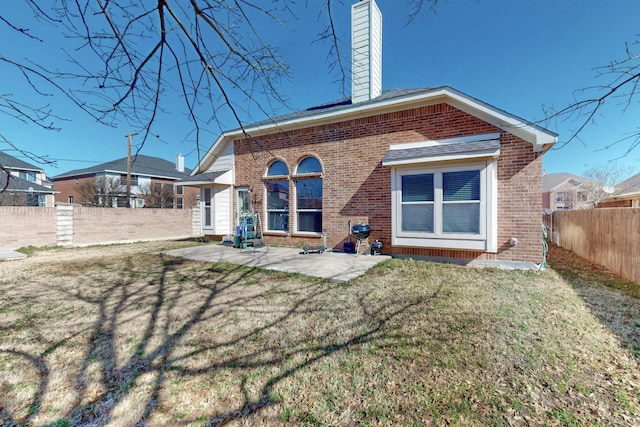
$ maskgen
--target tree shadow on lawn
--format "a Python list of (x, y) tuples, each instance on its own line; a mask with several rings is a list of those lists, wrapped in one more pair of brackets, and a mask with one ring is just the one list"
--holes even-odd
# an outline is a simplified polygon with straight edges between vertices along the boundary
[(627, 348), (640, 363), (640, 285), (625, 279), (607, 270), (603, 267), (592, 263), (568, 250), (562, 248), (550, 243), (548, 255), (549, 266), (561, 275), (565, 280), (583, 300), (592, 312), (614, 335), (623, 347)]
[[(366, 295), (343, 306), (326, 304), (344, 285), (280, 273), (223, 264), (206, 264), (164, 257), (159, 271), (146, 271), (140, 266), (124, 266), (118, 280), (98, 285), (92, 271), (84, 278), (80, 272), (72, 286), (58, 287), (58, 295), (90, 308), (90, 315), (75, 325), (68, 324), (65, 338), (56, 340), (39, 353), (16, 350), (0, 350), (31, 366), (37, 385), (28, 405), (27, 415), (19, 417), (0, 406), (0, 421), (5, 425), (33, 425), (46, 410), (43, 400), (51, 401), (52, 385), (51, 372), (61, 368), (52, 366), (51, 354), (65, 351), (71, 342), (82, 348), (80, 360), (74, 362), (73, 403), (57, 415), (57, 420), (47, 425), (103, 425), (126, 420), (126, 425), (145, 425), (151, 417), (156, 417), (156, 424), (189, 424), (220, 425), (255, 414), (280, 402), (274, 387), (299, 372), (338, 352), (344, 352), (375, 343), (376, 348), (411, 346), (411, 337), (384, 325), (391, 320), (425, 306), (425, 299), (437, 299), (438, 290), (428, 297), (417, 296), (412, 300), (391, 298), (371, 304)], [(167, 401), (168, 387), (183, 387), (208, 376), (234, 390), (237, 397), (224, 404), (217, 402), (195, 414), (176, 418), (171, 402)], [(137, 401), (126, 416), (118, 406), (127, 408), (131, 399)], [(170, 393), (170, 398), (177, 398), (181, 393)], [(41, 337), (44, 342), (51, 342), (51, 337)], [(257, 384), (252, 374), (259, 372)], [(344, 314), (353, 309), (353, 317)], [(270, 282), (266, 287), (260, 281)]]

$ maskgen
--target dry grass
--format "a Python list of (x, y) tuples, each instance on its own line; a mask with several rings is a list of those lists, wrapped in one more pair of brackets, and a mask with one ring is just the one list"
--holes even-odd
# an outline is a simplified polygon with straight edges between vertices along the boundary
[[(640, 370), (628, 336), (619, 336), (615, 323), (603, 322), (603, 307), (595, 311), (583, 281), (580, 288), (553, 271), (535, 272), (480, 270), (420, 262), (394, 260), (383, 263), (364, 276), (345, 285), (281, 273), (175, 259), (149, 253), (158, 246), (139, 245), (128, 254), (107, 256), (98, 251), (79, 260), (49, 262), (15, 261), (0, 274), (0, 415), (2, 424), (49, 425), (429, 425), (635, 425), (640, 417)], [(609, 301), (638, 309), (638, 301), (593, 284), (602, 307)], [(640, 328), (636, 317), (633, 329), (637, 333)]]

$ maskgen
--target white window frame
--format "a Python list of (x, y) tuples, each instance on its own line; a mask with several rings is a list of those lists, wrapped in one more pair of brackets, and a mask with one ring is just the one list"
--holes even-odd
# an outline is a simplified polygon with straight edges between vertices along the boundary
[[(293, 188), (294, 192), (295, 216), (295, 224), (296, 234), (321, 235), (323, 226), (322, 226), (320, 231), (308, 231), (300, 230), (299, 223), (299, 213), (320, 213), (322, 217), (323, 209), (302, 209), (298, 207), (298, 183), (304, 183), (305, 180), (319, 180), (321, 184), (321, 189), (324, 190), (323, 184), (324, 186), (323, 178), (321, 173), (316, 174), (300, 175), (295, 178)], [(324, 208), (324, 191), (323, 192), (323, 197), (321, 198)]]
[[(214, 196), (215, 194), (213, 186), (209, 187), (201, 187), (201, 193), (200, 202), (201, 206), (202, 230), (207, 231), (213, 231), (214, 225), (214, 218), (215, 214), (214, 209)], [(207, 202), (206, 192), (209, 192), (209, 199)]]
[[(291, 217), (289, 209), (291, 201), (290, 176), (290, 166), (282, 159), (278, 158), (269, 164), (263, 178), (264, 204), (264, 227), (267, 232), (275, 234), (289, 235), (291, 228)], [(275, 182), (284, 183), (288, 191), (288, 196), (287, 205), (282, 209), (269, 209), (269, 193), (268, 188), (270, 184)], [(282, 217), (286, 216), (287, 226), (287, 230), (271, 229), (270, 217), (270, 213), (280, 214)], [(269, 171), (277, 161), (285, 165), (287, 171), (287, 175), (269, 175)]]
[[(323, 174), (324, 168), (320, 159), (313, 155), (309, 155), (300, 159), (296, 167), (296, 171), (292, 178), (293, 180), (293, 197), (295, 220), (295, 233), (301, 235), (306, 235), (317, 236), (322, 234), (324, 227), (323, 208), (324, 210), (324, 178)], [(298, 205), (298, 183), (304, 183), (305, 180), (319, 180), (322, 193), (321, 200), (322, 204), (322, 208), (318, 209), (301, 209)], [(299, 217), (299, 213), (320, 213), (322, 225), (320, 231), (312, 231), (300, 230)], [(300, 165), (308, 158), (312, 158), (318, 162), (320, 166), (320, 171), (314, 172), (300, 173), (299, 171)]]
[[(392, 240), (394, 246), (419, 247), (426, 247), (442, 249), (478, 250), (497, 253), (497, 159), (488, 159), (481, 162), (474, 162), (438, 164), (423, 164), (392, 168), (391, 180), (392, 192)], [(479, 234), (453, 233), (442, 233), (442, 209), (443, 205), (442, 184), (442, 174), (449, 172), (467, 171), (480, 170), (480, 227)], [(409, 231), (402, 231), (402, 176), (416, 174), (434, 174), (434, 233)]]

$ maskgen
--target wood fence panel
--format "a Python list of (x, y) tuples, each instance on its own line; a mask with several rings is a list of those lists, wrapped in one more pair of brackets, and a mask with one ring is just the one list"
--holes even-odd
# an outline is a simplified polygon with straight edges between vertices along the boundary
[(559, 211), (554, 212), (551, 218), (545, 217), (545, 223), (549, 229), (549, 239), (560, 246), (569, 250), (630, 280), (640, 283), (640, 209), (634, 208), (612, 208), (606, 209)]

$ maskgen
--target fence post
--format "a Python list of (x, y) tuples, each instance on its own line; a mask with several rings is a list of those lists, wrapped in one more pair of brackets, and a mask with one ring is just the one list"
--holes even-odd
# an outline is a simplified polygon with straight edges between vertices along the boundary
[(57, 245), (62, 246), (73, 246), (74, 242), (74, 229), (73, 225), (74, 219), (74, 209), (73, 205), (58, 205), (55, 207), (56, 213), (57, 235)]
[(202, 235), (201, 224), (201, 219), (200, 210), (199, 206), (195, 206), (191, 208), (191, 211), (192, 237), (197, 237)]

